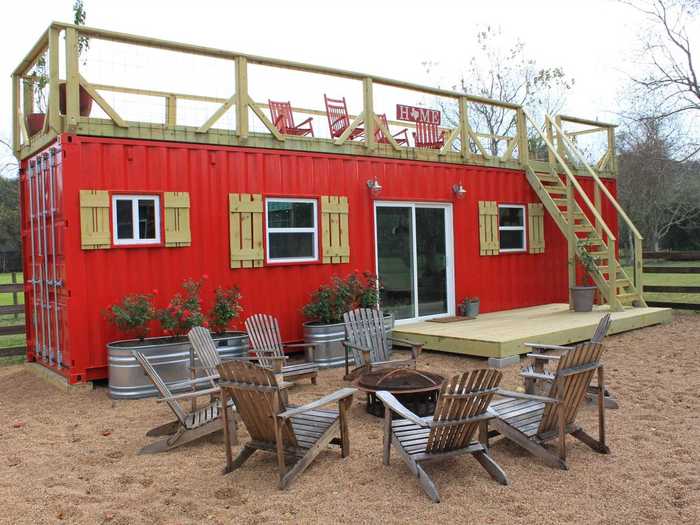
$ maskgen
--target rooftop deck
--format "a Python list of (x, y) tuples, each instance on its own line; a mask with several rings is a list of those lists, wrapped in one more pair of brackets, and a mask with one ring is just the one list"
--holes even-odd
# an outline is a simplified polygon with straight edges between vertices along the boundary
[[(538, 133), (533, 128), (545, 129), (553, 143), (552, 127), (532, 119), (520, 105), (367, 74), (233, 52), (61, 23), (52, 23), (13, 73), (13, 143), (16, 156), (24, 159), (39, 150), (63, 132), (100, 136), (348, 154), (493, 166), (549, 171), (557, 165), (550, 151), (531, 151), (530, 139)], [(443, 116), (440, 131), (444, 131), (444, 143), (438, 148), (417, 148), (409, 142), (400, 145), (391, 135), (400, 129), (414, 130), (415, 122), (392, 120), (396, 103), (439, 109)], [(581, 140), (596, 136), (598, 146), (589, 161), (600, 177), (610, 177), (616, 174), (613, 125), (560, 115), (555, 119), (566, 135)], [(315, 137), (302, 137), (281, 133), (268, 114), (269, 100), (291, 100), (297, 122), (312, 116)], [(341, 136), (330, 137), (322, 94), (348, 98), (350, 124)], [(509, 128), (502, 136), (487, 132), (479, 118), (486, 107), (502, 111)], [(28, 116), (45, 113), (40, 130), (29, 129)], [(93, 110), (81, 111), (82, 96), (90, 96)], [(89, 54), (81, 56), (79, 43), (87, 38), (90, 42)], [(355, 138), (353, 131), (361, 126), (366, 133)], [(585, 167), (574, 164), (572, 169), (586, 175)], [(295, 78), (302, 87), (295, 92), (291, 87)], [(385, 122), (375, 115), (386, 114), (389, 120)], [(377, 140), (378, 129), (386, 139)]]
[[(440, 323), (427, 321), (397, 326), (394, 331), (395, 336), (425, 343), (427, 349), (474, 356), (499, 358), (526, 353), (528, 349), (522, 345), (526, 342), (563, 345), (586, 340), (591, 337), (601, 317), (610, 310), (606, 307), (597, 307), (590, 313), (576, 313), (570, 310), (568, 304), (558, 303), (484, 314), (475, 319), (448, 323)], [(672, 318), (672, 309), (644, 307), (640, 308), (628, 308), (611, 314), (612, 320), (609, 335), (657, 324), (670, 322)]]

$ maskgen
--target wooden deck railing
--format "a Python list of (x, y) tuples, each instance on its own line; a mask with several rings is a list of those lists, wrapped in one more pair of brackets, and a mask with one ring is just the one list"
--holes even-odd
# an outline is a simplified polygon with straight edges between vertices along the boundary
[[(25, 158), (43, 147), (63, 131), (114, 136), (156, 138), (242, 145), (325, 151), (421, 159), (472, 164), (495, 164), (521, 168), (530, 164), (529, 139), (523, 108), (517, 104), (346, 70), (276, 59), (62, 23), (53, 22), (12, 74), (13, 144), (16, 156)], [(81, 74), (78, 46), (81, 37), (231, 61), (230, 77), (235, 77), (235, 89), (227, 98), (166, 91), (149, 90), (136, 86), (118, 86), (90, 81)], [(362, 90), (362, 111), (351, 116), (351, 126), (337, 139), (297, 137), (282, 135), (265, 114), (265, 104), (252, 99), (248, 86), (249, 65), (329, 76), (359, 82)], [(438, 150), (419, 150), (398, 145), (382, 121), (376, 117), (374, 89), (378, 86), (400, 89), (450, 100), (458, 117), (458, 126), (444, 127), (446, 138), (444, 146)], [(149, 128), (150, 123), (128, 121), (101, 95), (107, 92), (163, 98), (164, 120)], [(506, 111), (515, 124), (513, 136), (485, 133), (475, 128), (469, 109), (474, 105), (484, 105)], [(34, 66), (42, 57), (47, 65), (46, 92), (47, 106), (43, 129), (31, 137), (25, 122), (26, 116), (34, 111), (33, 94), (37, 79)], [(219, 104), (217, 108), (198, 126), (178, 126), (178, 102), (193, 101)], [(85, 90), (108, 118), (97, 119), (79, 114), (79, 89)], [(235, 108), (235, 127), (223, 131), (215, 126), (230, 108)], [(599, 161), (598, 172), (605, 167), (606, 175), (613, 175), (614, 154)], [(362, 141), (349, 140), (351, 131), (361, 123), (366, 132)], [(59, 112), (59, 86), (64, 82), (66, 91), (65, 114)], [(250, 113), (262, 123), (265, 137), (251, 130)], [(296, 107), (297, 112), (325, 117), (325, 110)], [(380, 127), (389, 144), (376, 144), (374, 131)], [(65, 79), (59, 79), (59, 58), (64, 55)], [(415, 124), (390, 120), (389, 125), (412, 128)], [(593, 122), (569, 117), (559, 117), (570, 122)], [(494, 153), (493, 143), (505, 145)]]

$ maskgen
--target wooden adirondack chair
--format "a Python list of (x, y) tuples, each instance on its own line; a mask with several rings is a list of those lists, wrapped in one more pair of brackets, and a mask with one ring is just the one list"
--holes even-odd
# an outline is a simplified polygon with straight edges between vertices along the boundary
[(310, 378), (312, 384), (317, 384), (317, 377), (319, 368), (313, 361), (313, 350), (315, 345), (311, 343), (284, 344), (281, 337), (277, 318), (267, 314), (256, 314), (246, 319), (245, 325), (252, 348), (262, 366), (269, 368), (273, 367), (272, 358), (284, 358), (284, 348), (300, 348), (306, 351), (308, 361), (303, 363), (282, 366), (282, 373), (286, 381), (295, 381)]
[[(416, 362), (424, 344), (407, 340), (388, 337), (384, 325), (384, 317), (381, 310), (374, 308), (359, 308), (342, 314), (345, 326), (346, 340), (342, 343), (345, 347), (345, 363), (346, 379), (351, 379), (366, 371), (381, 368), (416, 367)], [(390, 360), (394, 342), (411, 348), (412, 358), (399, 360)], [(348, 355), (351, 350), (354, 358), (355, 369), (350, 373)]]
[[(486, 446), (474, 439), (478, 428), (480, 439), (486, 439), (488, 420), (494, 417), (487, 410), (501, 380), (502, 373), (494, 369), (480, 369), (454, 376), (443, 383), (437, 402), (435, 413), (432, 418), (421, 418), (406, 408), (389, 392), (381, 391), (376, 394), (389, 410), (385, 410), (383, 463), (388, 466), (390, 458), (390, 447), (392, 443), (401, 457), (417, 478), (423, 489), (434, 502), (439, 502), (439, 495), (436, 487), (421, 465), (422, 463), (463, 454), (471, 454), (499, 484), (508, 485), (509, 481), (501, 467), (490, 457)], [(401, 419), (392, 419), (392, 412), (398, 415)]]
[(299, 136), (304, 136), (309, 135), (314, 138), (312, 122), (313, 117), (309, 117), (298, 125), (295, 124), (291, 104), (291, 102), (279, 102), (268, 100), (268, 103), (272, 121), (279, 131), (283, 134)]
[[(348, 457), (350, 444), (347, 421), (347, 416), (355, 389), (343, 388), (318, 400), (299, 407), (288, 406), (284, 395), (279, 387), (274, 374), (268, 369), (241, 361), (227, 361), (218, 366), (223, 403), (230, 395), (234, 400), (240, 416), (251, 437), (234, 461), (232, 457), (230, 433), (225, 433), (226, 449), (226, 473), (238, 469), (257, 449), (276, 453), (279, 472), (279, 488), (284, 489), (309, 466), (316, 456), (330, 444), (340, 444), (342, 457)], [(319, 408), (337, 402), (338, 411)], [(293, 464), (287, 470), (287, 458)], [(340, 439), (334, 439), (339, 433)]]
[[(159, 392), (162, 397), (157, 402), (166, 402), (176, 417), (176, 421), (155, 428), (148, 432), (147, 436), (169, 436), (142, 448), (138, 454), (157, 453), (173, 449), (219, 431), (223, 429), (223, 422), (220, 416), (222, 411), (219, 397), (214, 399), (206, 406), (188, 412), (178, 401), (220, 392), (218, 387), (178, 394), (173, 394), (171, 390), (154, 368), (143, 353), (134, 351), (134, 356)], [(213, 378), (209, 376), (193, 380), (185, 381), (170, 386), (175, 387), (189, 387), (204, 383), (209, 383)], [(230, 430), (235, 434), (235, 422), (233, 418), (228, 418), (231, 426)]]
[[(551, 356), (542, 355), (542, 351), (569, 351), (575, 348), (574, 346), (567, 346), (533, 343), (525, 343), (524, 345), (535, 350), (531, 353), (527, 353), (527, 357), (534, 359), (532, 363), (524, 368), (520, 373), (523, 378), (526, 393), (534, 394), (544, 386), (541, 385), (552, 382), (554, 376), (553, 371), (547, 369), (546, 365), (554, 360)], [(601, 318), (592, 337), (589, 342), (596, 343), (602, 343), (609, 330), (611, 323), (611, 315), (608, 313)], [(618, 403), (609, 390), (604, 391), (606, 408), (613, 409), (619, 408)], [(598, 385), (589, 385), (587, 395), (589, 399), (593, 399), (597, 396), (598, 390)]]
[[(392, 135), (392, 136), (398, 145), (403, 145), (408, 146), (408, 130), (405, 128), (400, 131)], [(375, 131), (375, 141), (380, 144), (389, 144), (389, 141), (382, 130), (378, 125)], [(387, 127), (387, 130), (389, 130), (386, 114), (377, 114), (377, 118)]]
[[(351, 124), (348, 113), (345, 98), (339, 99), (333, 99), (324, 94), (324, 99), (331, 138), (339, 138), (343, 133)], [(364, 129), (357, 126), (350, 134), (348, 139), (353, 140), (364, 135)]]
[(413, 134), (415, 146), (416, 148), (429, 149), (440, 149), (444, 146), (445, 140), (445, 130), (440, 131), (437, 125), (425, 122), (419, 121), (415, 123), (416, 125), (416, 130)]
[[(491, 423), (495, 434), (500, 434), (516, 443), (553, 466), (568, 469), (566, 461), (566, 435), (570, 434), (599, 453), (609, 453), (609, 449), (605, 443), (604, 401), (602, 391), (598, 395), (599, 437), (597, 441), (576, 424), (576, 417), (592, 378), (597, 373), (599, 385), (604, 388), (603, 365), (599, 362), (603, 351), (603, 344), (589, 342), (580, 344), (559, 358), (554, 378), (545, 396), (541, 396), (507, 391), (499, 389), (498, 394), (505, 397), (492, 402), (489, 408), (499, 417)], [(545, 443), (558, 438), (559, 452), (557, 456), (544, 447)]]

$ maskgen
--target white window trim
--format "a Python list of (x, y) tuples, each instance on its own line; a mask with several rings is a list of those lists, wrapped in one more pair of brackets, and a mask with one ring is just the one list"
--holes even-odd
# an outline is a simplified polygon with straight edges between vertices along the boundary
[[(113, 245), (155, 245), (161, 243), (161, 222), (160, 197), (156, 195), (117, 194), (112, 196), (112, 215)], [(138, 200), (153, 200), (155, 207), (155, 239), (139, 239), (139, 233)], [(132, 202), (132, 228), (133, 238), (123, 239), (118, 238), (117, 208), (116, 204), (120, 200), (127, 200)]]
[[(268, 198), (265, 200), (266, 248), (266, 261), (271, 264), (280, 263), (309, 262), (318, 261), (318, 230), (317, 199), (289, 198)], [(313, 205), (313, 227), (297, 228), (281, 228), (269, 227), (268, 221), (269, 213), (269, 204), (274, 202), (297, 203), (305, 203)], [(270, 233), (313, 233), (313, 257), (308, 257), (270, 258)]]
[[(499, 214), (499, 235), (501, 231), (521, 231), (523, 240), (522, 248), (502, 249), (499, 248), (499, 253), (518, 253), (527, 251), (527, 243), (526, 216), (525, 205), (505, 204), (498, 204)], [(500, 208), (514, 208), (522, 210), (523, 222), (523, 226), (500, 226)], [(499, 236), (499, 246), (500, 244), (500, 234)]]

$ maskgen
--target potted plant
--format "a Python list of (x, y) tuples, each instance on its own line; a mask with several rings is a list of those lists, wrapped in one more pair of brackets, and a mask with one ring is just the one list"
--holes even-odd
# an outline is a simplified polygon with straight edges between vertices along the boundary
[[(30, 76), (33, 86), (34, 105), (37, 111), (33, 112), (26, 116), (27, 130), (30, 136), (37, 134), (43, 128), (47, 106), (44, 90), (48, 84), (48, 70), (47, 53), (45, 52), (38, 58)], [(79, 88), (79, 112), (81, 116), (90, 116), (93, 100), (81, 84)], [(83, 0), (75, 0), (72, 7), (74, 18), (74, 25), (85, 25), (86, 15)], [(58, 86), (59, 92), (59, 113), (66, 114), (66, 81), (61, 81)], [(89, 49), (89, 38), (81, 35), (78, 39), (78, 55), (83, 58), (83, 64), (87, 63), (83, 55)]]
[(473, 296), (466, 297), (459, 303), (458, 308), (459, 315), (465, 317), (474, 318), (478, 316), (480, 307), (480, 301), (479, 297)]
[(239, 289), (236, 285), (226, 288), (220, 286), (215, 289), (213, 306), (207, 315), (204, 325), (209, 327), (212, 333), (212, 337), (220, 348), (219, 352), (233, 357), (246, 354), (240, 350), (248, 347), (248, 335), (243, 331), (228, 330), (233, 322), (238, 319), (243, 309), (240, 303), (242, 297)]
[[(247, 335), (243, 332), (227, 332), (228, 325), (240, 314), (240, 294), (236, 288), (216, 288), (213, 308), (205, 319), (200, 295), (204, 283), (207, 279), (206, 275), (199, 280), (187, 279), (182, 285), (182, 291), (174, 295), (164, 308), (156, 309), (153, 302), (158, 293), (155, 289), (151, 294), (132, 294), (125, 297), (119, 302), (109, 307), (105, 313), (107, 320), (124, 335), (136, 338), (115, 341), (107, 344), (109, 369), (109, 388), (111, 397), (125, 399), (146, 397), (156, 394), (156, 389), (141, 370), (132, 353), (135, 349), (144, 354), (167, 383), (175, 383), (191, 378), (191, 347), (186, 335), (190, 328), (200, 325), (211, 325), (213, 320), (215, 330), (222, 332), (213, 338), (219, 342), (217, 350), (222, 358), (246, 355), (248, 350)], [(161, 329), (166, 335), (147, 337), (154, 321), (159, 321)], [(170, 388), (178, 389), (176, 385)]]
[[(314, 360), (321, 368), (340, 366), (344, 365), (345, 351), (342, 341), (346, 338), (342, 317), (345, 312), (359, 307), (376, 308), (379, 304), (379, 288), (377, 276), (367, 272), (361, 274), (356, 271), (344, 278), (333, 276), (330, 284), (321, 285), (312, 295), (310, 302), (303, 307), (303, 315), (309, 320), (303, 324), (305, 343), (315, 343)], [(393, 315), (385, 315), (385, 327), (388, 333), (393, 329)]]
[(593, 244), (589, 234), (588, 237), (577, 240), (577, 257), (584, 270), (582, 285), (576, 285), (571, 288), (571, 292), (574, 312), (588, 312), (592, 311), (596, 289), (591, 276), (597, 267), (596, 260), (587, 249)]

